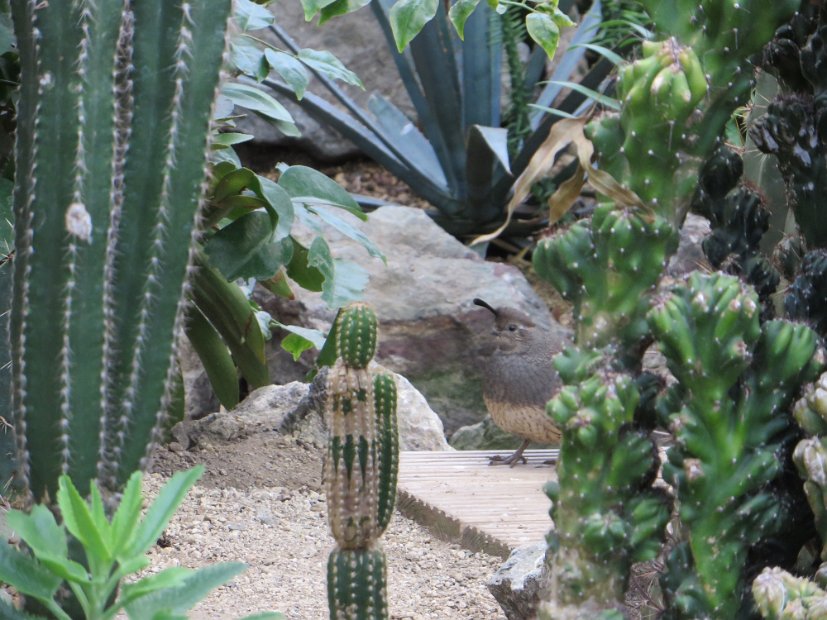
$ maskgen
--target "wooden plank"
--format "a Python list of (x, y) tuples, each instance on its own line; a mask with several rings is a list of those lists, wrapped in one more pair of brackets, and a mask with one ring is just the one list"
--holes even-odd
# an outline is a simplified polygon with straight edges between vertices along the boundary
[(481, 551), (507, 558), (513, 548), (541, 541), (552, 525), (548, 512), (551, 503), (542, 490), (545, 483), (555, 478), (555, 468), (542, 462), (557, 457), (557, 450), (530, 450), (525, 452), (528, 463), (513, 467), (489, 465), (489, 457), (508, 451), (400, 452), (398, 488), (398, 506), (402, 513), (430, 528), (437, 536), (460, 544), (474, 551)]

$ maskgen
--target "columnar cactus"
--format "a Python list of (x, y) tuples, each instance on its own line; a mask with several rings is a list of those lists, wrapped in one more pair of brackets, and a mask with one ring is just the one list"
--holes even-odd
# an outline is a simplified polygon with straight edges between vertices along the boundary
[[(620, 114), (606, 113), (585, 126), (597, 153), (596, 168), (614, 178), (617, 185), (607, 182), (605, 174), (591, 174), (590, 181), (603, 197), (591, 220), (579, 222), (541, 241), (534, 255), (534, 268), (574, 304), (577, 346), (555, 360), (567, 385), (548, 407), (563, 428), (559, 486), (549, 488), (555, 525), (550, 566), (558, 587), (546, 612), (551, 617), (581, 617), (591, 611), (573, 611), (580, 604), (606, 610), (619, 608), (630, 562), (652, 556), (660, 545), (668, 504), (650, 488), (657, 460), (644, 433), (656, 423), (655, 409), (678, 417), (685, 427), (704, 428), (707, 409), (682, 405), (700, 389), (704, 405), (726, 400), (726, 380), (731, 388), (750, 376), (750, 357), (763, 351), (757, 299), (738, 289), (754, 308), (744, 326), (726, 303), (710, 306), (707, 292), (696, 301), (710, 312), (708, 319), (751, 329), (749, 342), (736, 339), (720, 349), (721, 360), (708, 350), (694, 351), (695, 343), (716, 343), (716, 333), (695, 330), (692, 306), (659, 307), (663, 320), (650, 313), (666, 263), (676, 247), (677, 233), (695, 194), (700, 170), (718, 146), (724, 128), (736, 107), (747, 101), (753, 74), (749, 59), (770, 39), (774, 30), (797, 9), (798, 0), (769, 4), (756, 0), (679, 0), (667, 2), (644, 2), (662, 39), (644, 44), (641, 58), (619, 69), (616, 91), (621, 105)], [(699, 603), (683, 607), (692, 580), (734, 563), (747, 548), (734, 542), (718, 563), (710, 563), (708, 549), (696, 548), (704, 557), (695, 561), (690, 544), (680, 544), (669, 564), (677, 570), (676, 585), (665, 582), (671, 612), (686, 616), (698, 611), (722, 618), (734, 605), (726, 596), (740, 597), (744, 585), (740, 570), (729, 571), (719, 592), (700, 590)], [(658, 383), (641, 371), (643, 353), (657, 333), (668, 339), (663, 322), (680, 338), (672, 342), (677, 384), (664, 392), (653, 408), (651, 396)], [(726, 404), (721, 416), (752, 415), (757, 429), (736, 442), (748, 455), (762, 440), (775, 441), (788, 423), (766, 421), (767, 409), (752, 400)], [(711, 533), (712, 522), (699, 525), (709, 538), (749, 536), (760, 537), (772, 530), (769, 523), (759, 528), (749, 514), (731, 513), (727, 502), (719, 526), (733, 528), (731, 533)], [(745, 221), (762, 227), (761, 214), (745, 194), (732, 209), (715, 205), (724, 226), (733, 229)], [(782, 387), (768, 395), (756, 385), (751, 391), (766, 396), (766, 407), (773, 412), (793, 398), (804, 373), (799, 367)], [(704, 368), (723, 377), (695, 378), (696, 388), (686, 387), (679, 372)], [(761, 275), (750, 262), (755, 245), (727, 245), (757, 277)], [(680, 496), (692, 490), (673, 467), (682, 514), (693, 515)], [(741, 171), (724, 187), (706, 187), (721, 198), (727, 195)], [(709, 464), (690, 455), (685, 461), (703, 471)], [(733, 422), (718, 423), (715, 446)], [(749, 465), (767, 465), (773, 474), (768, 452)], [(690, 494), (686, 503), (706, 505), (707, 498)], [(706, 167), (713, 184), (718, 182), (714, 163)], [(608, 387), (606, 393), (596, 391), (591, 378)], [(756, 488), (744, 481), (744, 494), (756, 493)], [(691, 576), (682, 566), (701, 565)], [(609, 577), (607, 567), (624, 575)], [(702, 353), (703, 357), (686, 357), (687, 352)], [(791, 363), (778, 358), (779, 369)], [(614, 489), (623, 485), (622, 500)]]
[(325, 480), (328, 503), (329, 525), (337, 544), (328, 559), (328, 599), (331, 619), (352, 620), (383, 619), (388, 617), (384, 552), (377, 545), (390, 520), (395, 503), (398, 462), (398, 433), (396, 419), (397, 390), (393, 375), (369, 369), (377, 344), (377, 321), (375, 313), (365, 304), (352, 304), (341, 311), (334, 328), (337, 360), (329, 372), (326, 394), (326, 414), (330, 435), (325, 465)]
[(673, 550), (669, 563), (670, 571), (663, 579), (664, 593), (677, 617), (735, 617), (744, 604), (745, 576), (749, 548), (782, 529), (786, 515), (783, 504), (766, 489), (781, 472), (791, 419), (782, 412), (790, 406), (802, 384), (813, 379), (823, 367), (823, 356), (817, 355), (816, 334), (807, 326), (779, 320), (760, 323), (758, 296), (732, 275), (695, 273), (650, 311), (649, 320), (677, 383), (661, 405), (664, 421), (675, 436), (676, 445), (668, 450), (668, 460), (663, 469), (663, 478), (675, 488), (686, 539)]
[(16, 177), (14, 216), (13, 296), (10, 315), (11, 409), (17, 431), (19, 475), (36, 501), (54, 498), (59, 474), (68, 473), (80, 489), (96, 478), (111, 493), (117, 491), (131, 472), (145, 465), (170, 403), (176, 339), (182, 323), (182, 301), (206, 168), (210, 120), (223, 58), (230, 0), (171, 0), (163, 2), (11, 1), (21, 67), (21, 82), (17, 110)]

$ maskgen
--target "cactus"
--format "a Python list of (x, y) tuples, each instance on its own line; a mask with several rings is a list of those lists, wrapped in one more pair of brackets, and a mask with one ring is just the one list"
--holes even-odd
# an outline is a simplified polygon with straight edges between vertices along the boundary
[(176, 338), (182, 327), (182, 300), (205, 174), (211, 113), (224, 52), (230, 0), (181, 0), (165, 2), (36, 2), (12, 0), (11, 6), (20, 57), (21, 81), (18, 104), (14, 206), (15, 247), (10, 329), (12, 373), (12, 411), (17, 433), (19, 474), (34, 501), (54, 499), (59, 475), (67, 472), (80, 489), (97, 479), (109, 495), (118, 491), (132, 471), (145, 467), (171, 401)]
[(787, 516), (783, 505), (766, 488), (781, 473), (791, 420), (780, 413), (789, 408), (801, 384), (813, 379), (824, 365), (822, 356), (815, 355), (817, 335), (806, 326), (776, 319), (760, 325), (758, 296), (732, 275), (695, 273), (649, 312), (650, 323), (679, 388), (662, 407), (676, 441), (663, 468), (664, 479), (674, 486), (679, 503), (679, 515), (687, 536), (670, 555), (671, 573), (662, 581), (665, 594), (678, 617), (735, 617), (743, 604), (748, 550), (762, 540), (781, 531)]
[(340, 311), (331, 337), (335, 339), (337, 360), (329, 372), (326, 394), (326, 412), (330, 435), (325, 464), (325, 478), (330, 529), (337, 544), (328, 560), (328, 598), (331, 619), (382, 619), (388, 617), (384, 553), (378, 546), (378, 540), (388, 526), (395, 504), (398, 463), (398, 434), (396, 418), (397, 388), (392, 375), (369, 368), (377, 343), (377, 319), (374, 311), (364, 304), (355, 303)]
[[(750, 60), (799, 6), (798, 0), (768, 4), (755, 0), (673, 0), (661, 2), (644, 1), (662, 40), (643, 43), (641, 59), (619, 67), (616, 91), (622, 108), (594, 119), (584, 128), (596, 151), (598, 172), (585, 170), (604, 201), (591, 217), (540, 241), (534, 255), (534, 269), (574, 304), (576, 347), (555, 360), (566, 386), (548, 407), (563, 427), (559, 485), (549, 487), (555, 528), (549, 560), (555, 598), (545, 606), (548, 617), (581, 617), (597, 611), (618, 612), (631, 561), (652, 557), (660, 548), (669, 502), (651, 488), (657, 461), (646, 433), (660, 421), (670, 423), (678, 441), (663, 472), (675, 486), (681, 520), (687, 532), (670, 555), (662, 584), (667, 614), (676, 617), (735, 617), (748, 584), (740, 566), (772, 535), (782, 535), (781, 515), (772, 512), (770, 485), (776, 485), (783, 472), (777, 460), (789, 452), (790, 420), (779, 414), (814, 370), (801, 355), (814, 350), (815, 337), (807, 328), (786, 323), (761, 327), (758, 297), (730, 276), (694, 277), (689, 286), (698, 288), (657, 301), (658, 286), (686, 213), (692, 204), (713, 214), (718, 230), (707, 246), (718, 262), (760, 286), (762, 298), (770, 299), (778, 278), (756, 248), (767, 224), (759, 197), (735, 187), (742, 167), (717, 146), (735, 108), (747, 101), (753, 77)], [(641, 372), (643, 352), (657, 336), (677, 382), (664, 391), (652, 376)], [(796, 344), (779, 352), (767, 351), (784, 339)], [(719, 453), (743, 460), (719, 465)], [(594, 389), (593, 378), (608, 387), (605, 394)]]

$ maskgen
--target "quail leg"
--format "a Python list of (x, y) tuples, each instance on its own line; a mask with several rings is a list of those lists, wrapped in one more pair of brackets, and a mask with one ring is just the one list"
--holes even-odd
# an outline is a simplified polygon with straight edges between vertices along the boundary
[(507, 457), (496, 455), (489, 458), (489, 465), (498, 465), (503, 464), (512, 467), (519, 461), (526, 463), (526, 459), (523, 455), (523, 451), (527, 448), (530, 442), (528, 439), (525, 439), (518, 449), (514, 453)]

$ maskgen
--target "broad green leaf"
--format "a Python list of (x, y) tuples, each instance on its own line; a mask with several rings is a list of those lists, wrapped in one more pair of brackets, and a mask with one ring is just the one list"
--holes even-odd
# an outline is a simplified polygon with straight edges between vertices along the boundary
[(302, 99), (309, 82), (310, 77), (308, 71), (302, 63), (295, 57), (287, 53), (269, 48), (266, 48), (264, 52), (266, 61), (269, 65), (293, 90), (298, 100)]
[(527, 31), (533, 40), (543, 48), (549, 58), (553, 58), (556, 52), (559, 43), (560, 35), (559, 27), (551, 15), (539, 12), (532, 12), (526, 18), (526, 25)]
[(358, 204), (348, 192), (334, 181), (322, 173), (312, 168), (305, 166), (291, 166), (285, 170), (279, 178), (278, 185), (283, 188), (293, 199), (314, 198), (323, 203), (341, 207), (346, 209), (357, 217), (363, 220), (367, 219), (366, 215)]
[(236, 23), (242, 31), (247, 31), (263, 29), (270, 25), (274, 22), (274, 16), (267, 8), (249, 0), (235, 0), (233, 17)]
[(154, 545), (189, 490), (203, 473), (204, 469), (203, 465), (197, 465), (189, 470), (175, 473), (164, 486), (159, 493), (156, 499), (148, 509), (145, 516), (136, 529), (135, 535), (125, 555), (131, 557), (141, 555)]
[(294, 362), (297, 362), (300, 358), (303, 352), (314, 348), (313, 342), (295, 333), (290, 333), (281, 341), (281, 348), (291, 354)]
[(52, 512), (43, 504), (37, 504), (32, 509), (30, 514), (15, 510), (9, 511), (6, 515), (7, 523), (27, 545), (31, 548), (36, 556), (42, 553), (68, 557), (68, 548), (65, 530), (58, 525)]
[(438, 0), (398, 0), (391, 9), (389, 16), (391, 27), (398, 50), (401, 54), (409, 43), (436, 14), (438, 7)]
[(135, 582), (122, 584), (121, 593), (121, 597), (118, 602), (124, 606), (128, 606), (141, 597), (156, 591), (167, 588), (176, 587), (184, 583), (187, 578), (193, 574), (193, 569), (175, 566), (165, 569), (155, 574), (143, 578)]
[(289, 136), (298, 136), (300, 133), (288, 111), (270, 95), (254, 87), (234, 82), (228, 82), (223, 85), (222, 90), (223, 95), (229, 98), (236, 105), (258, 113), (274, 123), (279, 130)]
[(220, 202), (231, 196), (239, 193), (250, 186), (255, 181), (256, 175), (252, 170), (242, 167), (231, 172), (222, 177), (214, 189), (212, 199), (217, 202)]
[(185, 328), (186, 335), (196, 352), (206, 372), (210, 383), (221, 404), (228, 409), (233, 408), (240, 400), (239, 385), (236, 366), (226, 345), (216, 330), (194, 303), (187, 308)]
[(76, 562), (65, 557), (44, 553), (46, 554), (38, 554), (38, 561), (56, 575), (67, 581), (83, 585), (91, 583), (91, 578), (84, 566)]
[(268, 64), (265, 59), (265, 54), (258, 44), (242, 35), (233, 38), (230, 44), (231, 58), (232, 64), (240, 71), (259, 82), (268, 76), (269, 71)]
[(121, 555), (122, 550), (128, 546), (139, 520), (143, 501), (142, 490), (142, 481), (143, 475), (140, 471), (136, 471), (129, 478), (126, 484), (119, 504), (111, 521), (111, 530), (113, 555), (121, 564), (124, 559)]
[(320, 51), (307, 48), (299, 50), (297, 58), (311, 68), (326, 76), (346, 83), (364, 89), (363, 84), (357, 75), (345, 67), (341, 61), (328, 51)]
[(317, 292), (322, 291), (323, 284), (325, 277), (323, 273), (309, 264), (309, 250), (291, 237), (293, 247), (293, 251), (291, 260), (287, 267), (287, 273), (289, 277), (295, 281), (301, 286), (307, 290)]
[(304, 11), (305, 20), (309, 22), (315, 16), (326, 6), (336, 1), (337, 0), (300, 0)]
[(246, 566), (240, 563), (221, 563), (200, 568), (192, 573), (176, 586), (159, 590), (141, 597), (125, 607), (130, 618), (152, 618), (163, 612), (167, 614), (181, 614), (186, 612), (215, 588), (225, 583), (244, 570)]
[(109, 557), (113, 557), (112, 552), (111, 525), (107, 517), (100, 491), (94, 481), (90, 481), (90, 508), (94, 524), (102, 539), (108, 551)]
[(386, 262), (385, 256), (377, 246), (360, 230), (356, 228), (349, 222), (342, 218), (330, 208), (323, 205), (311, 207), (312, 212), (339, 232), (357, 242), (364, 247), (371, 256), (381, 259)]
[(274, 209), (278, 216), (278, 222), (274, 234), (274, 240), (280, 240), (285, 238), (289, 235), (293, 225), (295, 215), (292, 201), (287, 191), (272, 180), (265, 177), (258, 177), (259, 182), (262, 195)]
[(11, 585), (22, 594), (36, 598), (42, 601), (51, 600), (61, 583), (61, 579), (52, 573), (29, 556), (17, 551), (7, 544), (3, 542), (0, 546), (0, 582)]
[(319, 270), (324, 277), (322, 285), (322, 298), (329, 307), (337, 307), (358, 298), (367, 283), (368, 277), (367, 272), (354, 263), (334, 260), (327, 243), (322, 237), (316, 237), (312, 243), (308, 255), (308, 264)]
[(293, 325), (289, 325), (278, 323), (278, 326), (282, 329), (303, 338), (309, 342), (311, 346), (320, 349), (323, 347), (325, 340), (325, 335), (318, 330)]
[[(338, 259), (334, 259), (335, 275), (333, 282), (332, 291), (329, 296), (331, 300), (330, 307), (335, 307), (362, 299), (364, 292), (369, 280), (369, 274), (361, 265), (356, 262)], [(321, 298), (325, 299), (325, 290)]]
[(93, 572), (97, 569), (110, 562), (112, 558), (111, 553), (95, 523), (90, 508), (80, 495), (70, 478), (66, 475), (62, 475), (59, 479), (59, 486), (57, 494), (57, 501), (66, 529), (83, 544)]
[(240, 278), (266, 279), (274, 276), (280, 267), (290, 262), (292, 246), (290, 242), (273, 241), (273, 231), (272, 222), (268, 214), (262, 211), (253, 211), (242, 216), (212, 236), (204, 246), (211, 263), (229, 280)]
[(266, 280), (260, 280), (259, 284), (275, 295), (290, 300), (295, 299), (295, 296), (291, 288), (287, 278), (286, 268), (280, 270), (274, 277)]
[(214, 148), (226, 148), (252, 140), (254, 136), (249, 134), (234, 132), (226, 132), (217, 134), (212, 141), (211, 146)]
[(451, 7), (448, 14), (450, 19), (461, 39), (464, 39), (464, 28), (467, 20), (478, 5), (480, 0), (457, 0)]
[(320, 25), (337, 16), (353, 12), (369, 4), (371, 0), (337, 0), (322, 9), (319, 22)]
[(285, 620), (285, 616), (279, 612), (259, 612), (244, 617), (239, 620)]

